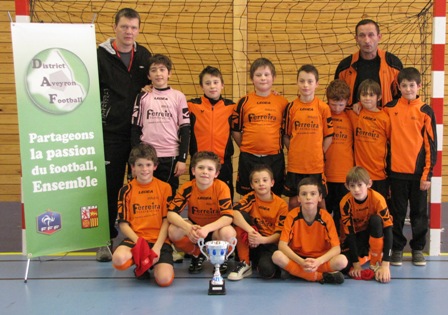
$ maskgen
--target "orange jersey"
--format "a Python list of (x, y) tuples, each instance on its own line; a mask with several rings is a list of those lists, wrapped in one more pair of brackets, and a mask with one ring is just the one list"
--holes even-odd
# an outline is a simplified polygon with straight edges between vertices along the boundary
[(288, 101), (283, 96), (270, 94), (266, 97), (259, 96), (252, 92), (240, 99), (235, 109), (232, 119), (232, 130), (242, 132), (242, 140), (240, 150), (247, 153), (258, 155), (272, 155), (280, 153), (282, 149), (282, 138), (283, 134), (282, 125), (283, 114)]
[(238, 210), (249, 214), (259, 233), (264, 236), (270, 236), (276, 233), (282, 233), (285, 218), (288, 213), (288, 205), (283, 199), (272, 193), (273, 200), (269, 201), (263, 201), (259, 199), (254, 191), (252, 191), (244, 196), (234, 207), (234, 210)]
[(217, 220), (224, 215), (233, 218), (233, 211), (230, 191), (227, 184), (215, 178), (213, 185), (204, 191), (200, 191), (196, 184), (196, 180), (194, 179), (183, 184), (179, 189), (175, 197), (169, 205), (169, 211), (174, 211), (180, 214), (184, 210), (187, 205), (188, 207), (188, 218), (195, 224), (202, 226), (204, 226)]
[(306, 222), (301, 211), (300, 206), (291, 210), (285, 219), (284, 228), (281, 234), (280, 241), (286, 242), (291, 249), (297, 254), (302, 257), (316, 258), (322, 256), (333, 247), (341, 245), (340, 244), (338, 236), (332, 216), (325, 209), (320, 209), (311, 225)]
[(437, 146), (436, 123), (433, 110), (430, 106), (422, 102), (420, 97), (410, 102), (402, 97), (398, 101), (394, 101), (388, 104), (384, 109), (391, 119), (392, 130), (391, 135), (391, 163), (390, 167), (391, 171), (391, 177), (397, 177), (404, 176), (408, 178), (411, 174), (414, 179), (427, 181), (431, 180), (433, 168), (436, 162), (437, 156)]
[(285, 134), (290, 137), (287, 171), (289, 172), (303, 174), (320, 174), (324, 172), (324, 165), (323, 142), (324, 138), (333, 136), (334, 132), (330, 108), (326, 103), (315, 97), (311, 103), (302, 103), (299, 98), (288, 104), (285, 113)]
[(193, 99), (188, 102), (188, 106), (190, 114), (191, 133), (190, 142), (190, 155), (192, 156), (199, 151), (211, 151), (215, 153), (219, 156), (222, 165), (225, 159), (230, 159), (234, 152), (233, 143), (231, 137), (231, 131), (230, 127), (232, 114), (233, 114), (235, 105), (233, 101), (225, 99), (220, 99), (216, 104), (212, 105), (207, 97), (203, 96), (202, 97)]
[(390, 117), (382, 110), (378, 112), (373, 112), (362, 109), (359, 115), (356, 123), (354, 127), (355, 134), (354, 139), (354, 143), (355, 165), (364, 167), (368, 172), (372, 180), (383, 180), (387, 177), (386, 173), (388, 148), (388, 142), (391, 132)]
[(367, 193), (367, 197), (365, 201), (361, 203), (354, 198), (351, 193), (346, 194), (343, 198), (340, 203), (341, 219), (343, 223), (345, 234), (355, 234), (363, 231), (367, 229), (369, 225), (369, 220), (372, 215), (377, 215), (381, 217), (383, 222), (383, 228), (385, 228), (393, 225), (392, 217), (389, 212), (385, 199), (381, 194), (369, 188)]
[(353, 128), (352, 123), (347, 112), (343, 111), (341, 114), (332, 114), (332, 118), (334, 130), (334, 134), (332, 142), (325, 155), (325, 174), (327, 182), (338, 183), (345, 183), (347, 174), (354, 165), (353, 138)]
[[(168, 204), (172, 196), (172, 191), (170, 185), (154, 177), (150, 184), (140, 184), (135, 178), (120, 189), (118, 203), (118, 216), (119, 222), (127, 222), (133, 231), (139, 236), (152, 243), (156, 243), (164, 218), (166, 220)], [(168, 239), (164, 241), (169, 243)]]

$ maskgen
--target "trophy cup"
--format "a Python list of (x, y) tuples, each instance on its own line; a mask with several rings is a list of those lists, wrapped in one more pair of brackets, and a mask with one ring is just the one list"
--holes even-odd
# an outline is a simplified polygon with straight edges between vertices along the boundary
[[(198, 240), (198, 245), (201, 251), (206, 258), (214, 265), (215, 269), (214, 274), (212, 280), (210, 280), (208, 294), (211, 295), (226, 295), (225, 282), (221, 275), (219, 267), (231, 255), (235, 248), (237, 242), (236, 238), (232, 238), (230, 243), (225, 241), (209, 241), (204, 244), (204, 239), (202, 238)], [(231, 247), (230, 251), (227, 253), (229, 246)], [(204, 252), (204, 247), (206, 249)]]

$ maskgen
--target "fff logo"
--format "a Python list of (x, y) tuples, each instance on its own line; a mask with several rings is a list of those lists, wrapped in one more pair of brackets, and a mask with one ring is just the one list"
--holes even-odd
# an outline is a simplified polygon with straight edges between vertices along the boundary
[(37, 227), (38, 233), (40, 233), (50, 235), (60, 230), (62, 226), (61, 223), (61, 215), (60, 213), (47, 210), (46, 212), (42, 214), (37, 217)]

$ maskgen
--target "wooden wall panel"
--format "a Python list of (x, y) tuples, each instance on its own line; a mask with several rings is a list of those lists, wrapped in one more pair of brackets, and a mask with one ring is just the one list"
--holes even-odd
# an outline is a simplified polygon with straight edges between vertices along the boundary
[[(140, 12), (142, 19), (141, 31), (138, 41), (153, 52), (168, 54), (174, 62), (171, 84), (185, 93), (188, 99), (201, 94), (197, 76), (205, 65), (219, 66), (224, 74), (225, 85), (224, 96), (236, 100), (243, 95), (234, 95), (235, 91), (251, 91), (252, 87), (248, 75), (235, 71), (235, 67), (248, 66), (255, 59), (262, 56), (271, 59), (277, 67), (277, 76), (274, 88), (291, 100), (296, 97), (296, 71), (303, 63), (313, 63), (318, 67), (321, 79), (317, 95), (323, 98), (326, 85), (331, 81), (338, 62), (344, 57), (356, 50), (353, 34), (356, 23), (367, 16), (380, 22), (383, 35), (381, 47), (397, 54), (406, 66), (415, 66), (430, 73), (431, 15), (425, 14), (426, 10), (433, 11), (428, 0), (317, 1), (275, 0), (237, 0), (205, 1), (201, 0), (141, 1), (103, 1), (93, 0), (55, 1), (34, 1), (34, 22), (77, 23), (90, 23), (95, 19), (98, 43), (113, 35), (112, 28), (114, 14), (120, 7), (134, 7)], [(5, 0), (0, 7), (0, 110), (0, 201), (20, 201), (19, 172), (20, 168), (17, 118), (10, 25), (8, 11), (14, 16), (14, 0)], [(445, 126), (444, 148), (442, 165), (444, 178), (443, 201), (448, 202), (448, 131)], [(248, 24), (242, 23), (241, 35), (234, 31), (234, 12), (243, 12)], [(430, 75), (425, 75), (423, 94), (428, 101), (430, 90)], [(448, 105), (445, 105), (444, 125), (448, 126)], [(426, 33), (417, 34), (418, 28), (427, 29)], [(246, 51), (235, 51), (236, 47), (247, 47)], [(417, 16), (428, 16), (429, 20), (414, 18)], [(448, 87), (448, 73), (444, 82)]]

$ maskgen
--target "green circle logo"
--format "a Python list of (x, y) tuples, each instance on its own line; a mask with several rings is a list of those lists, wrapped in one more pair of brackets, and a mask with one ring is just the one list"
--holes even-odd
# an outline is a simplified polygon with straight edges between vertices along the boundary
[(89, 85), (89, 77), (87, 69), (85, 65), (79, 57), (70, 51), (59, 48), (50, 48), (42, 51), (33, 57), (28, 67), (26, 81), (28, 93), (35, 105), (42, 110), (54, 114), (65, 114), (71, 112), (80, 106), (87, 96)]

